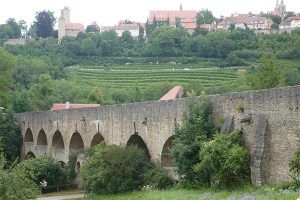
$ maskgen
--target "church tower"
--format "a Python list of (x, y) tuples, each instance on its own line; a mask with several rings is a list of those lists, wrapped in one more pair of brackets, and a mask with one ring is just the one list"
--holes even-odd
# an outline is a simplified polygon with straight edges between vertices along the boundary
[(59, 41), (66, 35), (65, 30), (65, 24), (71, 23), (70, 22), (70, 11), (69, 7), (64, 6), (66, 7), (65, 8), (61, 10), (61, 15), (59, 19), (58, 20), (58, 39)]
[(286, 5), (285, 5), (283, 0), (281, 0), (281, 1), (280, 5), (278, 0), (276, 2), (275, 12), (283, 16), (286, 12)]
[(180, 5), (180, 11), (184, 10), (183, 9), (182, 6), (182, 2)]
[(63, 16), (65, 20), (66, 23), (70, 23), (70, 11), (69, 7), (65, 6), (64, 9), (61, 10), (61, 16)]

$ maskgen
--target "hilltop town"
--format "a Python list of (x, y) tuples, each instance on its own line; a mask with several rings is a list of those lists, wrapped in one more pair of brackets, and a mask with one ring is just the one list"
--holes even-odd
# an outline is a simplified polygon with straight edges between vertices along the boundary
[[(102, 32), (110, 30), (115, 30), (118, 36), (121, 37), (123, 32), (129, 31), (133, 37), (138, 37), (141, 29), (146, 37), (152, 26), (168, 25), (172, 27), (183, 27), (189, 34), (193, 34), (198, 29), (209, 31), (213, 31), (220, 29), (231, 30), (237, 28), (254, 30), (259, 33), (260, 32), (268, 33), (275, 32), (282, 32), (286, 31), (289, 32), (294, 29), (300, 27), (300, 15), (290, 11), (287, 11), (283, 0), (279, 3), (277, 0), (274, 10), (263, 13), (254, 14), (250, 12), (246, 14), (238, 13), (234, 13), (230, 16), (215, 18), (211, 12), (207, 10), (198, 11), (194, 10), (184, 10), (181, 4), (178, 10), (153, 10), (149, 11), (149, 15), (146, 22), (136, 22), (128, 20), (120, 20), (118, 25), (110, 26), (100, 26), (95, 22), (93, 22), (85, 28), (82, 23), (71, 22), (70, 18), (71, 14), (71, 11), (69, 7), (64, 7), (61, 11), (61, 15), (58, 19), (58, 38), (59, 40), (66, 36), (75, 36), (80, 32)], [(204, 20), (198, 20), (201, 18), (209, 18)]]

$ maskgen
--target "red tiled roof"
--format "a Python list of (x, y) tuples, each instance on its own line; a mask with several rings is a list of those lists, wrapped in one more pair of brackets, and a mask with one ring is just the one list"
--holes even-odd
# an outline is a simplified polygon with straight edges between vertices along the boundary
[(160, 101), (173, 100), (177, 98), (178, 98), (182, 97), (183, 93), (183, 87), (181, 86), (176, 86), (169, 91), (164, 96), (160, 98)]
[(212, 28), (211, 24), (201, 24), (200, 27), (202, 29), (210, 30)]
[(195, 21), (194, 23), (186, 23), (182, 24), (184, 28), (189, 29), (196, 29), (197, 25)]
[(65, 25), (65, 29), (68, 30), (75, 30), (82, 31), (83, 33), (84, 29), (84, 26), (82, 24), (78, 23), (68, 23), (66, 24)]
[(100, 107), (100, 104), (76, 104), (60, 103), (54, 103), (51, 109), (49, 110), (59, 110), (72, 109), (83, 108), (87, 108)]
[(150, 11), (149, 18), (149, 22), (152, 23), (154, 18), (154, 16), (157, 21), (165, 21), (169, 19), (170, 23), (170, 24), (174, 25), (176, 23), (176, 19), (177, 17), (181, 19), (182, 21), (182, 22), (187, 20), (190, 21), (195, 21), (197, 13), (197, 11), (191, 10), (181, 10), (177, 11), (173, 10), (167, 10), (165, 11)]

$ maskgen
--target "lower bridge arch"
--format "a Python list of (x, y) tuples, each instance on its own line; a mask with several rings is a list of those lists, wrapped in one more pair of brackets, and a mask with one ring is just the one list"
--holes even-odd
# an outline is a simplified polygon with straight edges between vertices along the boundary
[(149, 151), (146, 144), (142, 138), (142, 137), (137, 134), (135, 134), (131, 136), (127, 142), (126, 146), (133, 145), (134, 145), (143, 150), (145, 153), (148, 159), (151, 159), (151, 155), (150, 157)]
[(78, 132), (74, 132), (72, 136), (70, 141), (69, 150), (70, 153), (75, 153), (75, 154), (83, 151), (84, 149), (84, 144), (81, 136)]
[(161, 155), (161, 166), (164, 167), (173, 167), (174, 165), (172, 161), (173, 161), (173, 158), (170, 151), (173, 145), (174, 140), (175, 136), (172, 136), (168, 138), (163, 147)]
[(25, 159), (35, 158), (36, 157), (34, 153), (30, 151), (26, 154)]

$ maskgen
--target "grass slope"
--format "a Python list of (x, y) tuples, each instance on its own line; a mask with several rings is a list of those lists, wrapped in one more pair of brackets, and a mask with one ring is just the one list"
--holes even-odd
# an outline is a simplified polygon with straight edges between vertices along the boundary
[(253, 200), (251, 199), (260, 200), (295, 200), (299, 195), (299, 193), (293, 192), (284, 191), (280, 192), (275, 192), (269, 188), (263, 189), (251, 189), (234, 191), (228, 192), (230, 191), (216, 191), (208, 189), (206, 190), (187, 190), (181, 189), (175, 190), (175, 189), (164, 191), (155, 191), (139, 192), (135, 192), (127, 194), (115, 195), (110, 195), (90, 196), (85, 199), (92, 200), (223, 200), (221, 199), (228, 200), (226, 199), (233, 200), (237, 199), (246, 200)]

